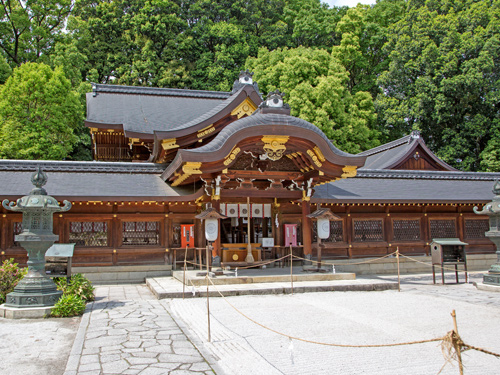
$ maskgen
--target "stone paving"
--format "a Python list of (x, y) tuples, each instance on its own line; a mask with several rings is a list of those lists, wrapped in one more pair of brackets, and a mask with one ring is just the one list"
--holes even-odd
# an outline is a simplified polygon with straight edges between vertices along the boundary
[(100, 286), (96, 288), (96, 301), (88, 306), (88, 310), (82, 319), (64, 375), (122, 374), (139, 375), (169, 374), (173, 375), (194, 374), (214, 374), (213, 366), (207, 362), (208, 355), (203, 356), (186, 336), (181, 328), (172, 318), (165, 305), (156, 299), (144, 285), (126, 285), (122, 286)]

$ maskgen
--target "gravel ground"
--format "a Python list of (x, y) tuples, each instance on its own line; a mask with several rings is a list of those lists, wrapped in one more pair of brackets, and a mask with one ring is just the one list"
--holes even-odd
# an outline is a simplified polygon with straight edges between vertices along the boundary
[[(228, 301), (249, 317), (263, 325), (288, 335), (318, 342), (354, 345), (383, 344), (414, 341), (441, 337), (453, 328), (451, 310), (456, 310), (459, 332), (464, 342), (500, 353), (500, 293), (478, 291), (470, 284), (431, 285), (433, 281), (408, 278), (408, 284), (403, 284), (402, 291), (366, 292), (333, 292), (270, 296), (250, 296), (228, 297)], [(439, 342), (383, 348), (341, 348), (292, 340), (258, 326), (238, 313), (223, 298), (210, 298), (212, 343), (207, 343), (206, 301), (202, 299), (170, 300), (170, 305), (176, 319), (182, 319), (190, 328), (190, 333), (204, 342), (203, 346), (219, 359), (219, 363), (227, 374), (384, 374), (437, 374), (445, 363)], [(499, 359), (473, 350), (462, 354), (466, 374), (498, 374)], [(458, 374), (458, 367), (455, 363), (446, 365), (440, 374)]]

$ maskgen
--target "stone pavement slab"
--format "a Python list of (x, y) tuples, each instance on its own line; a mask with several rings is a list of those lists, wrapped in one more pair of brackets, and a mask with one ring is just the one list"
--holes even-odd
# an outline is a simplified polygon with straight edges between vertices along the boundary
[(181, 328), (172, 318), (165, 305), (159, 302), (144, 285), (117, 285), (115, 286), (97, 286), (96, 291), (96, 301), (88, 305), (84, 315), (65, 370), (64, 375), (117, 374), (145, 375), (150, 374), (214, 374), (213, 367), (187, 337)]

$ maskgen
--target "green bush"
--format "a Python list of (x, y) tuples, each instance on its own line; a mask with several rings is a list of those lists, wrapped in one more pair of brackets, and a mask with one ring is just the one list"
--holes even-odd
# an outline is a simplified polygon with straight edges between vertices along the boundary
[(94, 301), (94, 288), (90, 281), (81, 274), (78, 274), (71, 276), (69, 284), (67, 283), (66, 278), (60, 278), (54, 279), (58, 289), (62, 291), (64, 295), (76, 295), (85, 302)]
[(25, 276), (28, 271), (27, 267), (26, 269), (19, 268), (17, 263), (14, 263), (14, 259), (11, 258), (3, 262), (0, 268), (0, 304), (5, 303), (6, 297), (7, 294), (13, 291), (15, 287), (21, 279)]
[(63, 295), (51, 310), (51, 316), (58, 317), (69, 317), (73, 316), (82, 315), (85, 309), (86, 303), (80, 298), (76, 295), (72, 294), (63, 294)]

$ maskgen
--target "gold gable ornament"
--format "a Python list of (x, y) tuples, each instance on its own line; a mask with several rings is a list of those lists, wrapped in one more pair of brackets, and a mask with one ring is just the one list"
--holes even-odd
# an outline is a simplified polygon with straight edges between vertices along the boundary
[(263, 148), (266, 153), (267, 158), (273, 161), (276, 161), (282, 158), (286, 149), (285, 145), (289, 139), (289, 136), (281, 136), (271, 135), (269, 136), (262, 136), (262, 140), (264, 144)]
[(165, 150), (167, 150), (177, 148), (180, 146), (176, 144), (176, 138), (171, 138), (173, 139), (165, 139), (161, 141), (162, 148)]
[(257, 107), (253, 102), (253, 101), (248, 98), (246, 98), (243, 102), (236, 107), (231, 113), (232, 116), (236, 115), (238, 119), (239, 119), (245, 115), (250, 116), (257, 108)]

